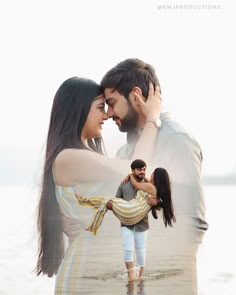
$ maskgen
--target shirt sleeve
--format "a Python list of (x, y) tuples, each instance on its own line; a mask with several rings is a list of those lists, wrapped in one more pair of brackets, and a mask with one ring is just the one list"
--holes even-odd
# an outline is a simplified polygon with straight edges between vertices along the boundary
[(192, 217), (197, 228), (201, 230), (207, 230), (208, 225), (205, 219), (205, 206), (203, 188), (201, 171), (202, 167), (202, 151), (197, 141), (189, 135), (184, 133), (180, 133), (171, 137), (168, 143), (167, 152), (169, 153), (168, 166), (168, 170), (171, 180), (173, 191), (173, 197), (174, 207), (178, 213)]
[(123, 200), (123, 191), (121, 185), (120, 185), (118, 189), (116, 194), (116, 198), (122, 198)]

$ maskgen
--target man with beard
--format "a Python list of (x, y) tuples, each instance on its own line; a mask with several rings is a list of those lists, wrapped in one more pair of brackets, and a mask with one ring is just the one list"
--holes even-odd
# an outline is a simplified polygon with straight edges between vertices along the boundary
[[(153, 267), (162, 263), (168, 267), (179, 269), (183, 269), (190, 274), (190, 278), (191, 284), (180, 285), (180, 294), (197, 294), (196, 266), (196, 256), (198, 248), (208, 227), (205, 216), (205, 203), (201, 173), (202, 159), (202, 153), (201, 148), (195, 138), (191, 135), (178, 123), (173, 120), (170, 113), (162, 112), (158, 120), (150, 120), (155, 126), (159, 127), (157, 138), (153, 141), (150, 139), (145, 140), (148, 145), (154, 145), (155, 148), (151, 162), (146, 164), (152, 171), (154, 167), (164, 167), (170, 174), (173, 202), (177, 224), (172, 231), (165, 231), (165, 237), (168, 247), (162, 240), (161, 228), (152, 234), (152, 241), (157, 239), (159, 252), (163, 253), (161, 257), (152, 258)], [(139, 59), (134, 58), (124, 60), (116, 65), (105, 74), (101, 82), (108, 107), (107, 113), (108, 117), (113, 119), (118, 126), (120, 131), (127, 133), (127, 143), (118, 150), (116, 157), (122, 159), (131, 159), (137, 141), (147, 121), (142, 115), (139, 108), (141, 102), (147, 100), (149, 86), (151, 82), (155, 90), (158, 85), (161, 94), (160, 84), (153, 66)], [(142, 99), (138, 103), (135, 94), (139, 94)], [(167, 266), (169, 260), (172, 266)]]
[[(136, 259), (139, 269), (139, 278), (141, 278), (144, 270), (145, 261), (146, 253), (146, 243), (147, 235), (149, 227), (148, 218), (148, 214), (143, 219), (134, 225), (130, 226), (126, 226), (121, 223), (121, 227), (123, 246), (123, 251), (124, 259), (128, 273), (129, 281), (132, 281), (136, 279), (136, 273), (134, 265), (134, 248), (136, 253)], [(133, 186), (129, 179), (126, 183), (121, 183), (117, 191), (116, 196), (117, 198), (121, 198), (127, 201), (133, 200), (136, 196), (137, 190)], [(146, 163), (140, 159), (136, 159), (131, 164), (131, 169), (132, 173), (137, 181), (141, 182), (145, 181)]]

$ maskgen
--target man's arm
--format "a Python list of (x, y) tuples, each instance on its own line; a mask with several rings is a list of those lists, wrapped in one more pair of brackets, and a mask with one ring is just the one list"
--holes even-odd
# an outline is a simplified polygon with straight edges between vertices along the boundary
[(186, 134), (177, 134), (170, 139), (169, 144), (166, 148), (169, 153), (169, 165), (167, 168), (169, 174), (171, 178), (174, 208), (175, 208), (176, 214), (184, 214), (193, 218), (196, 227), (206, 230), (208, 226), (205, 216), (205, 204), (201, 171), (202, 159), (202, 152), (200, 146), (194, 138)]
[(153, 195), (154, 197), (156, 194), (156, 189), (154, 185), (150, 183), (146, 182), (137, 182), (135, 178), (131, 173), (130, 176), (130, 180), (132, 184), (136, 189), (145, 191), (146, 192), (149, 194)]
[(119, 185), (121, 186), (119, 186), (116, 194), (116, 198), (122, 198), (123, 200), (123, 195), (122, 184)]
[[(123, 195), (122, 184), (119, 185), (121, 186), (119, 186), (116, 194), (116, 198), (122, 198), (123, 200)], [(110, 200), (106, 203), (108, 204), (106, 205), (109, 210), (112, 210), (112, 200)]]

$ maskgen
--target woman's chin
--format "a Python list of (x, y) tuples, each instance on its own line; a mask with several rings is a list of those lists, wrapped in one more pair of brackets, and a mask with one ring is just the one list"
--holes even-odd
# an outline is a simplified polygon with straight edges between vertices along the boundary
[(102, 136), (102, 133), (100, 132), (96, 132), (98, 133), (94, 133), (93, 136), (90, 137), (94, 139), (97, 138), (98, 138)]

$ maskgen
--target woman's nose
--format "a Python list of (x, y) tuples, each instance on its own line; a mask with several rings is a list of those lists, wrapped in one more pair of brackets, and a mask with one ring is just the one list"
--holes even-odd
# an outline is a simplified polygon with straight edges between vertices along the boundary
[(103, 115), (103, 120), (107, 120), (108, 118), (108, 116), (106, 112), (104, 112)]

